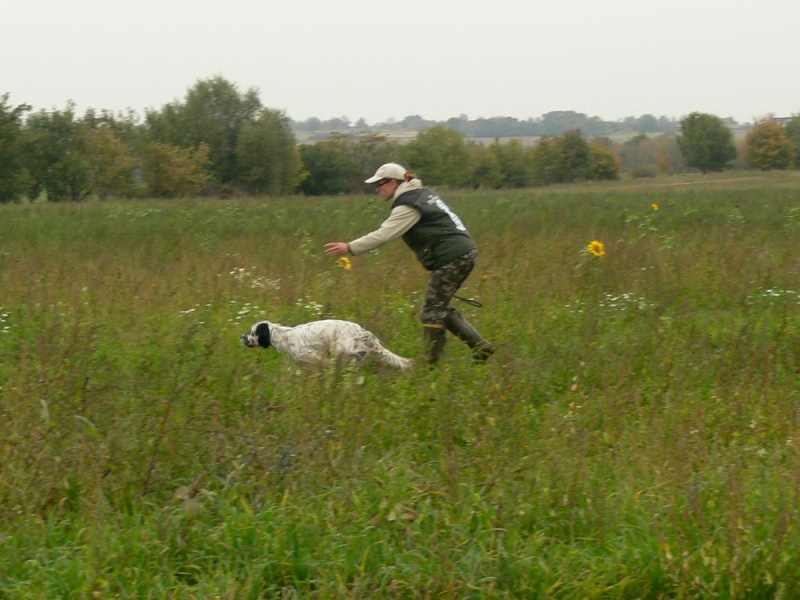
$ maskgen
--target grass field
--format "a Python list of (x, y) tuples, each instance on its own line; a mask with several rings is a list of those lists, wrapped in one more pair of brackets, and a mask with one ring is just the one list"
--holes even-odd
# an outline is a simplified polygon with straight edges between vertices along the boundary
[[(800, 596), (800, 244), (800, 173), (729, 175), (495, 192), (442, 192), (478, 240), (482, 256), (463, 292), (485, 307), (458, 306), (499, 349), (486, 366), (472, 366), (467, 348), (452, 338), (441, 368), (398, 372), (375, 365), (340, 371), (298, 368), (277, 352), (244, 349), (238, 336), (260, 319), (292, 324), (330, 316), (358, 321), (404, 357), (422, 355), (418, 316), (426, 275), (400, 241), (353, 260), (348, 271), (322, 253), (324, 242), (349, 240), (379, 224), (388, 209), (378, 198), (294, 198), (234, 201), (128, 202), (0, 206), (0, 598), (791, 598)], [(604, 243), (604, 257), (587, 252), (591, 241)]]

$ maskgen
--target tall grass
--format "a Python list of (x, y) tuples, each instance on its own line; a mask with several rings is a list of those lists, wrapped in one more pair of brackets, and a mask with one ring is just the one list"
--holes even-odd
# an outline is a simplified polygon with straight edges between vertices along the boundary
[[(471, 366), (467, 348), (451, 338), (441, 369), (398, 373), (373, 365), (339, 371), (298, 367), (276, 352), (244, 349), (237, 337), (261, 318), (289, 324), (330, 316), (360, 321), (400, 355), (422, 354), (418, 316), (426, 275), (399, 241), (354, 262), (345, 272), (321, 252), (324, 242), (351, 239), (377, 225), (388, 210), (378, 199), (346, 198), (0, 206), (0, 598), (189, 597), (501, 598), (794, 597), (800, 592), (799, 313), (800, 178), (779, 174), (564, 187), (533, 191), (451, 192), (444, 195), (480, 242), (479, 264), (462, 292), (483, 302), (485, 309), (459, 306), (499, 350), (485, 367)], [(592, 240), (604, 242), (607, 255), (597, 258), (586, 250)]]

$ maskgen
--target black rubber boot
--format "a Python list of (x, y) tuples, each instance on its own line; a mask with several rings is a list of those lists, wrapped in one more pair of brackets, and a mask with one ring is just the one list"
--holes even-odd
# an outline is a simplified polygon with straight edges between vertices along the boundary
[(444, 327), (430, 324), (424, 324), (424, 333), (429, 365), (436, 365), (443, 355), (446, 339), (446, 331)]
[(445, 321), (445, 325), (447, 329), (471, 348), (474, 362), (479, 363), (485, 363), (488, 359), (496, 350), (493, 344), (484, 339), (466, 320), (463, 316), (457, 309), (450, 307)]

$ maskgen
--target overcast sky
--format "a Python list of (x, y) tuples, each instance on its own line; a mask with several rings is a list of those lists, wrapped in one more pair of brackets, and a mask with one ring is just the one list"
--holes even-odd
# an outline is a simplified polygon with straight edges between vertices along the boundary
[(354, 122), (362, 117), (371, 124), (415, 114), (434, 121), (458, 116), (536, 118), (550, 111), (571, 110), (610, 120), (646, 114), (679, 118), (696, 110), (745, 122), (767, 115), (784, 116), (800, 113), (800, 78), (797, 74), (800, 51), (800, 0), (409, 0), (391, 3), (363, 0), (231, 0), (207, 3), (197, 0), (2, 0), (0, 16), (0, 95), (10, 93), (10, 105), (29, 104), (36, 110), (62, 108), (74, 100), (80, 115), (88, 107), (118, 111), (131, 108), (140, 113), (183, 98), (197, 80), (220, 75), (244, 91), (255, 87), (264, 106), (284, 111), (292, 119), (347, 117)]

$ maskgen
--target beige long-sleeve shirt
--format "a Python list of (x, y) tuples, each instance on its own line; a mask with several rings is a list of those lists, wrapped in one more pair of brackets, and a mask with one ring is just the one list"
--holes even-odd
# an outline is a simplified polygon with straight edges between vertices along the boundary
[[(363, 254), (401, 236), (417, 223), (421, 217), (420, 211), (410, 206), (398, 206), (392, 210), (386, 220), (376, 230), (350, 242), (349, 246), (351, 254), (356, 255)], [(394, 200), (403, 193), (415, 189), (419, 189), (422, 185), (420, 180), (416, 179), (399, 185), (393, 197)]]

